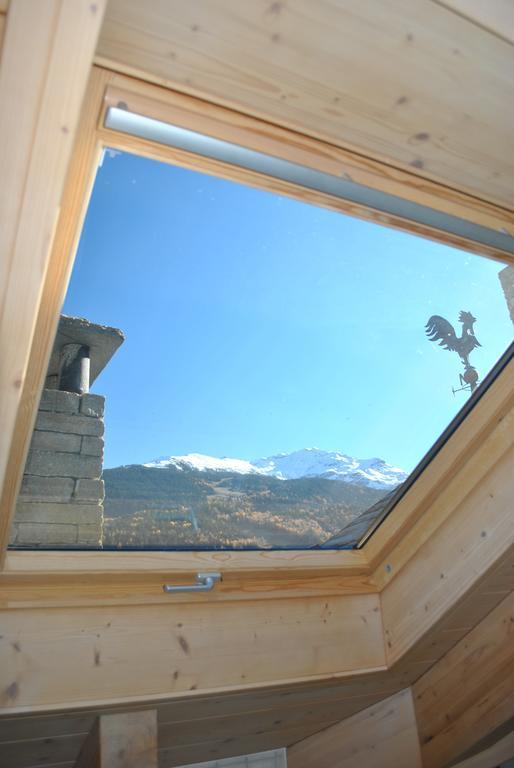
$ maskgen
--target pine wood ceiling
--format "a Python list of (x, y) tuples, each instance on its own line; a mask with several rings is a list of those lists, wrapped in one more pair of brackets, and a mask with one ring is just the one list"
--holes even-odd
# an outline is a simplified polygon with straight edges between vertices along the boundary
[[(420, 711), (425, 711), (427, 731), (433, 714), (438, 737), (427, 741), (427, 765), (439, 768), (456, 742), (450, 728), (468, 718), (460, 736), (484, 739), (510, 713), (506, 670), (512, 671), (512, 645), (505, 631), (512, 626), (512, 604), (505, 603), (512, 588), (512, 527), (509, 521), (512, 493), (512, 401), (508, 413), (494, 408), (489, 431), (472, 457), (469, 444), (461, 466), (435, 499), (421, 503), (418, 521), (387, 555), (387, 564), (375, 549), (369, 556), (378, 563), (372, 577), (379, 593), (386, 643), (357, 643), (353, 653), (366, 655), (354, 665), (367, 673), (332, 679), (348, 660), (341, 638), (346, 610), (354, 602), (365, 608), (377, 597), (368, 593), (291, 599), (294, 611), (276, 594), (269, 609), (256, 595), (219, 606), (238, 632), (217, 632), (218, 652), (207, 659), (201, 642), (213, 641), (201, 627), (205, 610), (175, 607), (176, 632), (183, 632), (185, 612), (192, 618), (187, 644), (196, 655), (192, 660), (170, 634), (171, 608), (149, 606), (144, 615), (157, 617), (156, 627), (140, 618), (147, 600), (126, 606), (123, 589), (103, 605), (87, 605), (91, 576), (85, 572), (71, 606), (60, 584), (32, 583), (30, 573), (22, 595), (3, 589), (4, 716), (0, 721), (1, 753), (9, 768), (71, 767), (94, 717), (110, 704), (132, 707), (134, 695), (149, 701), (157, 695), (162, 734), (161, 764), (166, 768), (189, 761), (293, 743), (417, 681)], [(96, 60), (153, 81), (193, 93), (377, 157), (418, 175), (442, 180), (447, 184), (513, 209), (513, 51), (504, 34), (489, 30), (430, 0), (333, 0), (254, 0), (195, 0), (187, 4), (174, 0), (112, 0), (102, 34)], [(494, 701), (471, 668), (467, 652), (471, 630), (482, 644), (479, 622), (495, 609), (502, 619), (491, 631), (485, 655), (494, 673), (487, 676), (501, 705), (484, 719), (482, 701)], [(446, 694), (436, 675), (451, 662), (458, 678), (449, 695), (451, 707), (458, 687), (463, 710), (431, 706), (433, 690)], [(48, 130), (53, 102), (44, 91), (37, 139), (44, 128), (55, 143), (68, 133)], [(171, 687), (163, 675), (162, 658), (169, 666), (173, 652), (182, 672), (188, 664), (198, 679), (190, 683), (166, 665)], [(288, 644), (282, 625), (294, 616), (306, 644)], [(34, 264), (36, 237), (31, 236), (23, 276), (34, 275), (33, 288), (40, 288)], [(66, 34), (51, 45), (68, 62), (73, 38)], [(38, 202), (61, 180), (59, 174), (46, 174)], [(232, 690), (223, 690), (224, 664), (231, 683), (236, 673), (248, 676)], [(94, 699), (83, 695), (95, 674)], [(300, 667), (312, 680), (289, 677)], [(71, 70), (70, 93), (77, 94), (76, 74)], [(38, 32), (32, 18), (22, 29)], [(52, 6), (67, 12), (72, 6), (55, 2)], [(482, 665), (483, 650), (472, 658)], [(111, 640), (113, 627), (119, 634), (117, 643)], [(27, 344), (18, 331), (17, 344)], [(83, 20), (78, 38), (85, 38)], [(66, 80), (68, 67), (58, 69)], [(31, 166), (37, 180), (44, 176)], [(151, 647), (161, 637), (162, 648)], [(174, 684), (176, 694), (165, 699)]]
[(198, 95), (358, 151), (509, 207), (514, 207), (514, 47), (492, 30), (484, 28), (483, 10), (477, 23), (432, 0), (368, 0), (358, 3), (353, 0), (286, 0), (198, 0), (188, 3), (177, 0), (110, 0), (97, 51), (97, 61), (162, 84)]

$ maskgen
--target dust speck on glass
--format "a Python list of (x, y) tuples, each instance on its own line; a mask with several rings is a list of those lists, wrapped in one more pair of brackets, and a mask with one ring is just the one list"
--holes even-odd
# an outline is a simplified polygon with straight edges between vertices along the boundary
[(24, 548), (269, 549), (337, 548), (353, 546), (398, 495), (421, 460), (510, 345), (513, 339), (514, 269), (496, 261), (263, 190), (126, 153), (106, 149), (98, 171), (50, 363), (16, 511), (10, 546)]

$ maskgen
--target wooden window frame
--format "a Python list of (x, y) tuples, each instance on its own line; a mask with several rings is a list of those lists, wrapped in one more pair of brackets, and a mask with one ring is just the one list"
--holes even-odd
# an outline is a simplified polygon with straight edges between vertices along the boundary
[[(100, 156), (106, 146), (254, 186), (410, 232), (513, 264), (513, 255), (474, 242), (286, 182), (104, 128), (105, 110), (121, 103), (134, 112), (168, 122), (318, 170), (339, 176), (493, 229), (512, 231), (514, 217), (511, 212), (440, 184), (260, 120), (96, 66), (92, 70), (67, 181), (61, 211), (39, 305), (31, 350), (1, 502), (3, 513), (12, 520), (39, 399), (50, 354)], [(73, 590), (87, 577), (91, 585), (111, 586), (114, 601), (129, 584), (135, 599), (141, 599), (166, 577), (186, 581), (199, 570), (222, 570), (225, 579), (220, 588), (224, 599), (273, 594), (353, 594), (379, 591), (387, 581), (387, 557), (404, 541), (403, 559), (407, 560), (463, 498), (478, 476), (465, 480), (435, 521), (418, 530), (425, 512), (477, 456), (482, 456), (489, 435), (513, 405), (514, 362), (510, 362), (362, 549), (335, 551), (181, 552), (7, 551), (8, 534), (0, 538), (0, 555), (3, 559), (3, 583), (16, 589), (43, 577), (51, 587), (64, 582)], [(496, 453), (489, 451), (483, 465), (489, 467)]]

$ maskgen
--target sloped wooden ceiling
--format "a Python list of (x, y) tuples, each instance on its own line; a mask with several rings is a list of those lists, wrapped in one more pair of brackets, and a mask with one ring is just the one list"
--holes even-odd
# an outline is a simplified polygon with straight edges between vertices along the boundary
[[(374, 566), (335, 584), (314, 583), (310, 574), (298, 592), (282, 594), (283, 584), (267, 583), (268, 595), (242, 591), (208, 605), (164, 604), (161, 571), (149, 572), (141, 583), (132, 584), (130, 567), (117, 579), (95, 581), (74, 555), (69, 574), (42, 575), (35, 557), (31, 573), (14, 557), (2, 577), (0, 765), (10, 768), (72, 768), (97, 714), (152, 705), (158, 711), (162, 768), (203, 759), (293, 744), (410, 686), (413, 692), (424, 767), (439, 768), (485, 747), (511, 724), (512, 702), (512, 506), (512, 385), (504, 378), (501, 402), (491, 399), (487, 428), (473, 431), (475, 442), (458, 455), (458, 470), (450, 466), (436, 498), (418, 490), (419, 518), (411, 529), (399, 521), (392, 550), (383, 555), (373, 536), (364, 555)], [(261, 116), (410, 170), (420, 187), (428, 176), (512, 209), (514, 49), (492, 24), (472, 21), (431, 0), (313, 1), (175, 0), (111, 1), (97, 51), (97, 62)], [(76, 38), (61, 24), (62, 37), (47, 40), (43, 58), (60, 57), (59, 72), (77, 95), (77, 73), (69, 66), (69, 45), (86, 70), (91, 58), (79, 48), (86, 38), (85, 18), (100, 12), (102, 3), (81, 3), (85, 15), (71, 19)], [(38, 208), (44, 200), (45, 227), (53, 222), (64, 172), (44, 175), (39, 168), (45, 153), (36, 151), (27, 176)], [(33, 232), (20, 218), (23, 241), (11, 259), (24, 277), (35, 274), (46, 228)], [(61, 158), (60, 144), (70, 135), (53, 117), (51, 90), (32, 100), (40, 132), (52, 128), (47, 144)], [(12, 46), (34, 69), (35, 41), (11, 34)], [(23, 25), (41, 45), (42, 30), (25, 0), (16, 11), (30, 15)], [(71, 4), (54, 0), (51, 12), (73, 14)], [(219, 629), (214, 644), (205, 627), (216, 615)], [(52, 70), (42, 86), (61, 88)], [(36, 302), (23, 287), (29, 314)], [(34, 141), (19, 156), (28, 164)], [(18, 129), (16, 148), (29, 135)], [(8, 83), (18, 83), (12, 72), (3, 71)], [(4, 153), (13, 154), (9, 142), (3, 141)], [(24, 182), (20, 168), (12, 177)], [(12, 199), (13, 184), (4, 184)]]
[[(484, 26), (499, 3), (483, 3), (478, 23), (433, 0), (252, 0), (196, 0), (186, 3), (181, 0), (110, 0), (97, 51), (97, 61), (167, 86), (198, 95), (386, 161), (511, 208), (514, 204), (514, 53), (508, 41)], [(491, 22), (496, 30), (500, 22), (496, 15)]]

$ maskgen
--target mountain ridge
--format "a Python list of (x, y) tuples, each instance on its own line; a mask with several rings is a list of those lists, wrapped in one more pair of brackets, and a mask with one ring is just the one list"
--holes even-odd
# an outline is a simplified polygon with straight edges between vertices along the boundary
[(215, 472), (228, 472), (246, 475), (257, 475), (284, 480), (307, 478), (322, 478), (370, 488), (391, 490), (407, 478), (407, 472), (379, 458), (357, 459), (338, 451), (327, 451), (316, 448), (307, 448), (287, 453), (283, 453), (250, 461), (242, 459), (226, 457), (219, 458), (197, 453), (173, 456), (163, 456), (140, 466), (163, 469), (170, 467), (180, 471)]

